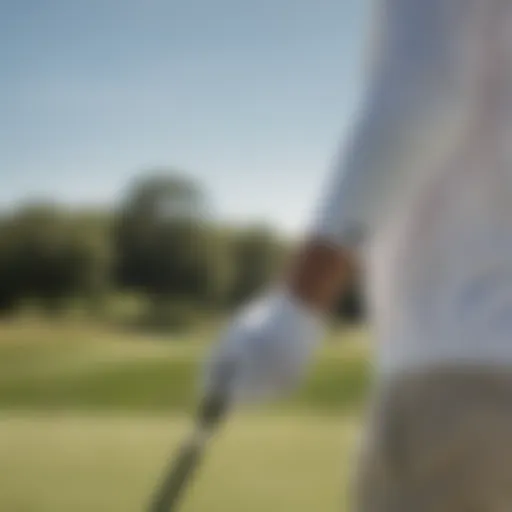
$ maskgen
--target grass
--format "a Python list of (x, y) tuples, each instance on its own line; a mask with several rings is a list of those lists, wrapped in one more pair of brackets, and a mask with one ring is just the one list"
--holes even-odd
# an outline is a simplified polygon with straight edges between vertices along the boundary
[[(169, 339), (126, 332), (78, 322), (50, 323), (33, 320), (0, 324), (0, 495), (0, 510), (5, 512), (142, 511), (149, 494), (167, 460), (186, 430), (188, 414), (193, 407), (195, 382), (200, 363), (212, 334)], [(313, 374), (301, 392), (286, 403), (235, 418), (216, 441), (184, 505), (183, 512), (217, 511), (272, 512), (339, 511), (345, 499), (353, 446), (358, 432), (357, 412), (364, 399), (367, 383), (366, 349), (359, 333), (345, 333), (346, 343), (328, 343), (320, 354)]]
[[(180, 418), (62, 417), (41, 418), (17, 416), (0, 419), (0, 471), (2, 475), (0, 490), (0, 510), (12, 512), (91, 512), (143, 511), (160, 472), (185, 432), (186, 422)], [(234, 512), (287, 511), (304, 512), (314, 510), (339, 511), (346, 497), (346, 485), (356, 428), (349, 420), (283, 417), (237, 419), (215, 442), (184, 503), (183, 512), (215, 511)]]
[[(206, 337), (173, 340), (123, 333), (80, 324), (61, 325), (35, 324), (0, 326), (0, 410), (60, 410), (161, 413), (174, 412), (190, 412), (195, 403), (196, 382), (202, 360), (207, 349)], [(351, 412), (363, 402), (368, 383), (368, 363), (357, 333), (349, 333), (345, 343), (329, 344), (320, 355), (309, 380), (300, 392), (280, 408), (318, 413), (338, 413)]]

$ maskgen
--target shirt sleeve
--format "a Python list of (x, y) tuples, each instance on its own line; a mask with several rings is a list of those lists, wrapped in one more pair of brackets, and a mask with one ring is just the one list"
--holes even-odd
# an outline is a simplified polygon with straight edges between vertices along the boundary
[(312, 230), (315, 237), (326, 239), (339, 245), (356, 246), (375, 230), (395, 198), (415, 174), (435, 165), (435, 160), (443, 157), (460, 134), (463, 118), (457, 80), (458, 47), (455, 33), (459, 16), (452, 0), (380, 0), (376, 10), (376, 24), (373, 39), (367, 86), (360, 111), (350, 131), (335, 166)]

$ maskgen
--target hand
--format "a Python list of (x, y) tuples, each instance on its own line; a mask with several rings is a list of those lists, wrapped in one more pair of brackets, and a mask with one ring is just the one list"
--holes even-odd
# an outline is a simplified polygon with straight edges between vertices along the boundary
[[(300, 381), (304, 375), (315, 347), (323, 332), (323, 323), (319, 317), (296, 299), (285, 293), (275, 293), (267, 296), (251, 304), (240, 312), (228, 326), (207, 363), (204, 384), (206, 394), (224, 393), (230, 402), (254, 402), (278, 397), (292, 390)], [(222, 383), (227, 371), (230, 375), (227, 382)], [(226, 385), (225, 389), (218, 389), (222, 385)]]

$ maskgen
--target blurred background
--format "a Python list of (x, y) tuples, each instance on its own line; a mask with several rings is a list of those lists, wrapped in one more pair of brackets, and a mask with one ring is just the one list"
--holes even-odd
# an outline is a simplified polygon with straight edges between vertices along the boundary
[[(146, 0), (27, 0), (0, 3), (0, 277), (0, 508), (5, 512), (142, 511), (165, 463), (186, 430), (196, 399), (196, 380), (204, 354), (231, 311), (266, 287), (285, 265), (313, 211), (340, 139), (350, 122), (359, 95), (368, 5), (356, 0)], [(345, 499), (368, 377), (364, 310), (356, 282), (350, 296), (339, 302), (327, 340), (307, 383), (291, 400), (238, 415), (217, 440), (184, 506), (184, 511), (339, 510)]]

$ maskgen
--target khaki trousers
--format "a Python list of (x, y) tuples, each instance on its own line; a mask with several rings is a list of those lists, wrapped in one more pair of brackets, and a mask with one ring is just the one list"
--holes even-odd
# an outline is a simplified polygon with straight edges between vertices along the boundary
[(453, 367), (436, 369), (397, 377), (380, 389), (375, 398), (363, 444), (357, 478), (354, 511), (359, 512), (512, 512), (512, 368), (499, 370), (488, 367), (466, 369)]

